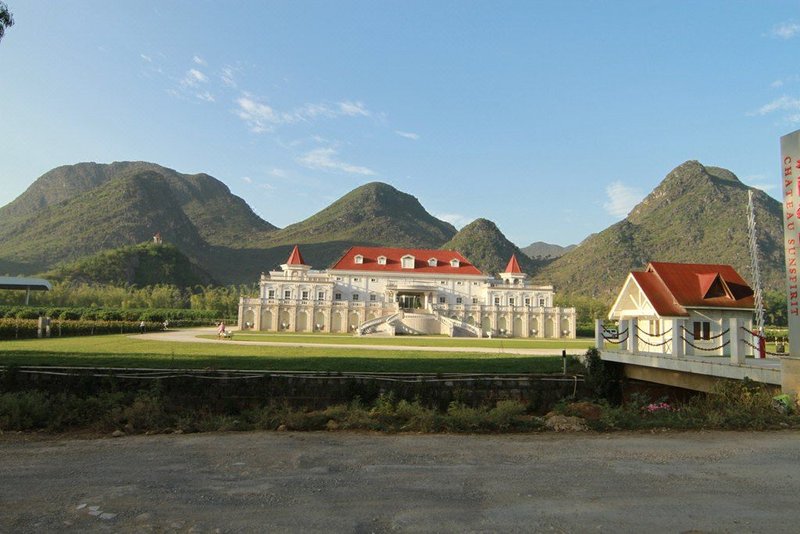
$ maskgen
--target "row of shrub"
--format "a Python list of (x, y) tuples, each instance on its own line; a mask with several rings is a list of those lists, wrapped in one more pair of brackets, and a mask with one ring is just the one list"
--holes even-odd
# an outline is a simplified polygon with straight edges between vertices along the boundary
[(358, 400), (317, 410), (294, 408), (286, 404), (269, 404), (257, 407), (247, 407), (234, 413), (222, 413), (204, 409), (183, 409), (151, 391), (104, 393), (98, 396), (79, 396), (68, 393), (51, 393), (35, 390), (0, 394), (0, 430), (29, 431), (33, 430), (60, 431), (79, 429), (107, 432), (121, 430), (129, 434), (151, 432), (181, 432), (248, 430), (331, 430), (344, 429), (394, 432), (405, 431), (430, 432), (513, 432), (537, 430), (542, 426), (541, 419), (526, 414), (526, 406), (516, 401), (499, 401), (492, 407), (473, 408), (454, 402), (444, 411), (423, 406), (419, 402), (397, 401), (390, 395), (380, 397), (374, 404), (366, 405)]
[(222, 319), (235, 322), (235, 317), (220, 317), (218, 312), (207, 310), (179, 309), (170, 308), (158, 309), (139, 309), (92, 307), (52, 307), (30, 306), (7, 306), (0, 306), (0, 318), (33, 319), (43, 316), (61, 320), (108, 321), (134, 321), (157, 322), (161, 323), (167, 320), (173, 323), (178, 321), (191, 322), (197, 325), (212, 324)]
[[(53, 320), (50, 325), (50, 337), (86, 336), (93, 335), (131, 333), (139, 332), (141, 327), (141, 321), (114, 321), (80, 320)], [(0, 339), (29, 339), (38, 337), (38, 320), (28, 319), (0, 319)], [(164, 326), (162, 322), (145, 321), (145, 331), (163, 330)], [(174, 323), (170, 322), (170, 327), (189, 326), (195, 326), (184, 321), (178, 321)]]
[(800, 415), (787, 396), (775, 397), (770, 389), (756, 382), (746, 380), (742, 381), (720, 381), (714, 391), (708, 394), (698, 394), (680, 402), (670, 402), (665, 398), (654, 399), (645, 394), (633, 394), (622, 404), (614, 406), (602, 401), (596, 402), (562, 402), (553, 410), (561, 414), (584, 418), (588, 427), (600, 431), (623, 430), (637, 430), (661, 428), (676, 429), (721, 429), (758, 430), (800, 427)]
[[(445, 410), (425, 406), (418, 401), (398, 400), (391, 394), (380, 396), (374, 403), (366, 404), (357, 399), (347, 404), (337, 404), (321, 409), (297, 408), (284, 403), (268, 403), (260, 406), (242, 405), (237, 409), (215, 410), (208, 406), (189, 408), (179, 403), (170, 402), (156, 391), (106, 392), (89, 396), (32, 390), (0, 394), (0, 430), (28, 431), (32, 430), (61, 431), (79, 429), (107, 432), (120, 430), (126, 433), (268, 430), (364, 430), (390, 432), (531, 432), (545, 429), (545, 418), (531, 412), (531, 407), (514, 400), (503, 400), (490, 405), (472, 407), (452, 401)], [(682, 429), (744, 429), (757, 430), (800, 426), (800, 416), (775, 407), (771, 395), (765, 390), (730, 383), (714, 394), (698, 396), (685, 403), (673, 405), (640, 397), (615, 408), (606, 404), (564, 402), (554, 411), (569, 416), (585, 417), (589, 429), (603, 431), (663, 428)]]

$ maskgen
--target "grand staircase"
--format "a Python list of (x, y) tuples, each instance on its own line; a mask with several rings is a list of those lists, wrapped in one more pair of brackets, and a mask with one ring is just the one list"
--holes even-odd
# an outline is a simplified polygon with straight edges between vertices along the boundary
[(402, 309), (395, 313), (366, 321), (357, 327), (355, 331), (356, 336), (377, 335), (409, 335), (446, 334), (452, 337), (482, 337), (482, 330), (478, 327), (463, 321), (446, 317), (431, 307), (425, 311), (419, 311), (407, 312)]

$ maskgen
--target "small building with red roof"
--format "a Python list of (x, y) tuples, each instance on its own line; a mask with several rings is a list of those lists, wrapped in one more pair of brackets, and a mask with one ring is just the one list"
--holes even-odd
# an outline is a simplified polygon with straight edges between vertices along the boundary
[(553, 307), (553, 286), (530, 284), (514, 256), (510, 258), (506, 270), (496, 278), (484, 273), (456, 250), (355, 246), (348, 249), (329, 269), (318, 271), (305, 263), (299, 248), (295, 245), (280, 270), (261, 275), (259, 298), (240, 301), (239, 327), (269, 331), (382, 333), (391, 335), (415, 333), (484, 336), (543, 337), (558, 338), (575, 336), (575, 309)]
[(626, 335), (635, 342), (634, 351), (687, 355), (717, 355), (730, 354), (730, 345), (743, 336), (750, 337), (754, 307), (754, 292), (731, 265), (650, 262), (644, 271), (629, 274), (610, 311), (609, 318), (626, 325)]

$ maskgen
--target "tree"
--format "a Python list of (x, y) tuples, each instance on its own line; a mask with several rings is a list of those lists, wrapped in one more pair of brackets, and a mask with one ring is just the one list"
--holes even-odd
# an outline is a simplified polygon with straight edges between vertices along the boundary
[(10, 27), (13, 26), (14, 22), (12, 13), (9, 11), (8, 7), (4, 2), (0, 1), (0, 41), (5, 34), (5, 30)]

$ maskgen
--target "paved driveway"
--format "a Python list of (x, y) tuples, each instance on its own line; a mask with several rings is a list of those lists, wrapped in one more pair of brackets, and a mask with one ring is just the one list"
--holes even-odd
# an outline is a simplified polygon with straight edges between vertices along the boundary
[[(132, 335), (138, 339), (180, 342), (218, 343), (248, 345), (295, 347), (311, 347), (345, 349), (364, 349), (396, 352), (400, 351), (455, 352), (462, 352), (495, 354), (512, 354), (538, 356), (549, 356), (560, 355), (562, 349), (543, 349), (508, 347), (444, 347), (388, 345), (368, 344), (316, 343), (285, 341), (238, 341), (234, 332), (234, 338), (223, 340), (197, 337), (203, 335), (216, 335), (216, 328), (193, 328)], [(564, 350), (570, 355), (576, 356), (585, 354), (587, 349), (571, 346), (565, 344)]]

